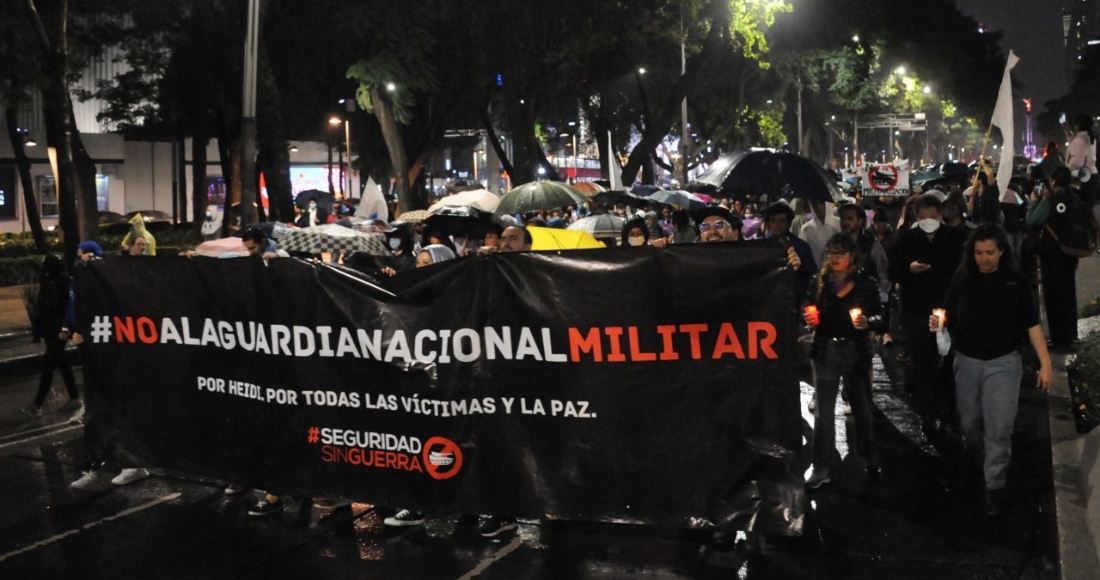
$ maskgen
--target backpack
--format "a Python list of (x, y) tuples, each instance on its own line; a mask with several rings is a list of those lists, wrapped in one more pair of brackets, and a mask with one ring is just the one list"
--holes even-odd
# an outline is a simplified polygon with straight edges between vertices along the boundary
[(1044, 226), (1045, 234), (1050, 236), (1061, 248), (1064, 253), (1079, 258), (1091, 256), (1097, 251), (1097, 226), (1090, 207), (1086, 207), (1079, 197), (1068, 190), (1064, 195), (1056, 195), (1051, 198), (1051, 210), (1050, 218)]

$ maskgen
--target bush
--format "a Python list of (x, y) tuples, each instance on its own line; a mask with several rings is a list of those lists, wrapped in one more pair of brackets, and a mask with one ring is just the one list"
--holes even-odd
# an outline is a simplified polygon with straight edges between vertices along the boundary
[[(0, 258), (22, 257), (37, 254), (38, 250), (35, 246), (33, 238), (30, 233), (9, 233), (7, 234), (0, 234)], [(62, 250), (60, 240), (55, 236), (47, 233), (46, 240), (49, 252), (60, 254)]]
[(27, 255), (19, 257), (0, 257), (0, 286), (8, 286), (28, 284), (37, 282), (39, 269), (43, 259), (43, 255)]
[(1078, 341), (1076, 348), (1076, 358), (1071, 367), (1067, 369), (1070, 373), (1070, 383), (1073, 409), (1078, 431), (1084, 433), (1100, 423), (1100, 332), (1095, 332)]

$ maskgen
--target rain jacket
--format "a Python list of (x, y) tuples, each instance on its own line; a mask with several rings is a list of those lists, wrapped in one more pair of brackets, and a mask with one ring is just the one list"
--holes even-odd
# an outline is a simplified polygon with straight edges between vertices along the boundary
[(131, 230), (123, 239), (121, 245), (129, 245), (135, 235), (139, 235), (145, 238), (147, 244), (147, 248), (144, 254), (151, 256), (156, 255), (156, 242), (155, 238), (145, 227), (145, 222), (143, 217), (140, 213), (136, 213), (129, 221), (131, 225)]

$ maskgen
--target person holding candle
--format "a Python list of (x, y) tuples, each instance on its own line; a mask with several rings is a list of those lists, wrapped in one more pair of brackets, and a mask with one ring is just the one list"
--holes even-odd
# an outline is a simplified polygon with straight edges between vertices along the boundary
[(985, 489), (986, 515), (997, 516), (1004, 514), (1004, 492), (1011, 456), (1012, 436), (1022, 378), (1022, 361), (1019, 351), (1025, 331), (1041, 362), (1036, 387), (1044, 391), (1049, 390), (1053, 382), (1052, 366), (1040, 322), (1036, 302), (1026, 277), (1015, 268), (1007, 237), (1000, 227), (984, 223), (974, 230), (965, 243), (963, 262), (951, 282), (942, 312), (936, 309), (929, 318), (929, 330), (938, 331), (944, 324), (952, 336), (957, 406), (962, 437), (967, 450), (976, 463), (982, 466)]
[(810, 285), (803, 314), (804, 322), (815, 329), (810, 354), (817, 400), (813, 438), (813, 471), (807, 482), (808, 489), (816, 489), (829, 482), (835, 447), (835, 403), (842, 378), (854, 413), (856, 451), (865, 459), (867, 474), (873, 478), (878, 477), (881, 472), (874, 439), (871, 391), (871, 372), (873, 352), (872, 331), (882, 332), (884, 323), (883, 310), (875, 277), (860, 268), (861, 258), (858, 246), (850, 236), (840, 233), (831, 237), (825, 245), (826, 263)]

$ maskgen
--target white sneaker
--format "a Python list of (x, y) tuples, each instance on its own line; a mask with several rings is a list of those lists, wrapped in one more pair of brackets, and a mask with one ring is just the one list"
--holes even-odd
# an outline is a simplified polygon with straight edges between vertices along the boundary
[(111, 483), (119, 486), (128, 484), (148, 477), (149, 473), (146, 469), (140, 468), (127, 468), (122, 470), (119, 474), (111, 480)]
[(244, 484), (235, 482), (231, 482), (223, 490), (224, 494), (229, 495), (234, 495), (239, 494), (246, 490)]
[(93, 470), (84, 473), (82, 477), (70, 484), (71, 489), (85, 491), (99, 491), (108, 488), (111, 482), (108, 477), (97, 470)]
[(85, 408), (82, 404), (77, 411), (69, 418), (69, 423), (74, 424), (78, 424), (83, 423), (85, 414)]
[(385, 518), (383, 522), (385, 526), (397, 527), (422, 525), (425, 520), (424, 514), (418, 511), (414, 511), (407, 509), (401, 509), (393, 516)]

